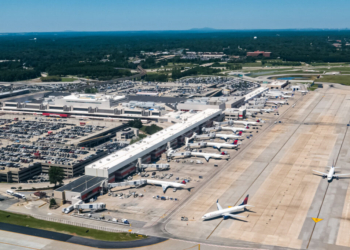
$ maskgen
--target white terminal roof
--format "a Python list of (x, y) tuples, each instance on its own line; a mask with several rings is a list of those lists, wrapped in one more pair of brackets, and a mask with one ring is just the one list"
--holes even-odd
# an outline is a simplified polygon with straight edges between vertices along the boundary
[(245, 97), (245, 101), (247, 101), (253, 99), (257, 96), (261, 94), (266, 91), (268, 91), (268, 88), (266, 87), (260, 87), (256, 89), (244, 96)]
[(285, 84), (286, 84), (287, 81), (273, 81), (267, 84), (270, 85), (281, 86)]
[(208, 109), (204, 111), (196, 113), (187, 113), (183, 118), (183, 122), (175, 124), (154, 134), (147, 137), (142, 140), (116, 152), (90, 164), (85, 167), (85, 174), (88, 175), (104, 177), (108, 178), (110, 174), (118, 170), (155, 150), (191, 130), (201, 125), (207, 121), (221, 114), (223, 112), (218, 109)]
[(81, 100), (98, 101), (106, 101), (111, 99), (112, 100), (121, 100), (125, 98), (125, 96), (116, 96), (99, 94), (93, 95), (95, 94), (81, 94), (75, 93), (73, 94), (68, 96), (64, 96), (63, 99), (68, 100)]

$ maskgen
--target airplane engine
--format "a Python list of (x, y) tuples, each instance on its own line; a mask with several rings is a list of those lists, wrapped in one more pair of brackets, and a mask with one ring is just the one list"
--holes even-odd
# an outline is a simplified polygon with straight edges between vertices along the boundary
[(339, 180), (339, 178), (340, 177), (336, 176), (336, 179)]
[(324, 180), (326, 177), (325, 175), (322, 176)]

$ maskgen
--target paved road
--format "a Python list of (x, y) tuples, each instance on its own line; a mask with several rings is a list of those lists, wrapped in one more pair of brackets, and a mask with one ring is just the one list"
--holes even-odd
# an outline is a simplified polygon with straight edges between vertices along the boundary
[(18, 233), (49, 239), (59, 241), (78, 244), (81, 245), (98, 248), (112, 249), (119, 248), (134, 248), (146, 246), (156, 244), (167, 240), (166, 238), (154, 237), (150, 237), (146, 239), (124, 242), (112, 242), (89, 239), (81, 237), (49, 231), (19, 226), (0, 222), (0, 230), (3, 230)]

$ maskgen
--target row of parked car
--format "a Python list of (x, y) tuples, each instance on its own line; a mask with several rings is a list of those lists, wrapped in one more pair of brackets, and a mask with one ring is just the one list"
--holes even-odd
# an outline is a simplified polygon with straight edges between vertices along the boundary
[(83, 158), (79, 157), (79, 155), (85, 155), (89, 154), (89, 151), (84, 149), (68, 148), (69, 147), (61, 148), (55, 147), (41, 146), (22, 144), (13, 144), (1, 148), (0, 153), (0, 166), (15, 167), (20, 167), (21, 165), (15, 163), (30, 163), (36, 160), (47, 163), (52, 163), (66, 165), (73, 165), (77, 163), (88, 159), (103, 151), (100, 149), (96, 151), (96, 153), (87, 156)]

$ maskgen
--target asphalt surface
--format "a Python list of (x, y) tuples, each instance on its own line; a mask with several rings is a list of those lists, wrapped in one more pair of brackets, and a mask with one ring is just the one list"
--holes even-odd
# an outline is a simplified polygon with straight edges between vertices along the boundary
[(18, 233), (54, 240), (71, 243), (92, 247), (109, 249), (114, 248), (132, 248), (152, 245), (158, 243), (163, 242), (167, 240), (166, 238), (152, 237), (145, 239), (132, 241), (122, 242), (112, 242), (96, 240), (75, 236), (38, 229), (20, 226), (4, 223), (0, 223), (0, 230), (8, 231)]

